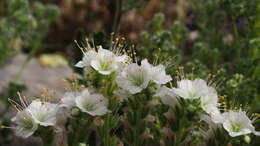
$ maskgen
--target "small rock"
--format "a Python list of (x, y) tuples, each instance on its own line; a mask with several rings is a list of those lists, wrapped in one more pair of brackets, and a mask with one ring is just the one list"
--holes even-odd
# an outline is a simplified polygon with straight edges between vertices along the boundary
[[(63, 82), (63, 79), (70, 78), (72, 77), (73, 72), (71, 68), (65, 66), (53, 67), (49, 67), (43, 66), (41, 65), (39, 60), (35, 58), (32, 58), (27, 64), (25, 68), (24, 67), (18, 79), (16, 82), (27, 85), (27, 90), (23, 93), (22, 94), (29, 97), (36, 96), (38, 96), (42, 88), (47, 88), (55, 91), (55, 98), (59, 98), (63, 95), (64, 91), (64, 87), (68, 87), (68, 84)], [(0, 70), (0, 93), (2, 93), (5, 86), (6, 87), (7, 86), (9, 82), (14, 80), (18, 73), (21, 69), (22, 64), (24, 63), (27, 57), (23, 54), (20, 54), (15, 57), (11, 60), (7, 61), (5, 66), (1, 69)]]

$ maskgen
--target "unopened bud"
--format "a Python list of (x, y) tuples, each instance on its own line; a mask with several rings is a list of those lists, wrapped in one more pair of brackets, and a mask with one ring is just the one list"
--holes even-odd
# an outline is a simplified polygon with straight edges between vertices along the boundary
[(88, 146), (84, 143), (79, 143), (78, 146)]
[(98, 127), (103, 125), (104, 123), (104, 122), (100, 117), (96, 117), (93, 121), (93, 124)]
[(165, 127), (163, 127), (160, 131), (164, 137), (169, 138), (173, 137), (174, 135), (173, 131), (169, 128)]
[(141, 136), (142, 139), (152, 139), (155, 137), (150, 133), (150, 129), (146, 128), (144, 132)]
[(189, 110), (187, 111), (194, 112), (196, 111), (196, 107), (194, 107), (194, 106), (190, 104), (191, 105), (188, 105), (187, 109)]
[(78, 108), (73, 108), (71, 111), (71, 115), (74, 116), (78, 116), (80, 112)]
[(146, 116), (144, 120), (147, 122), (154, 122), (155, 121), (155, 117), (154, 116), (149, 114), (149, 115)]
[(244, 137), (244, 141), (248, 144), (250, 144), (251, 140), (250, 136), (246, 135)]
[(168, 120), (174, 120), (174, 116), (173, 112), (169, 110), (168, 112), (167, 110), (167, 112), (163, 114)]

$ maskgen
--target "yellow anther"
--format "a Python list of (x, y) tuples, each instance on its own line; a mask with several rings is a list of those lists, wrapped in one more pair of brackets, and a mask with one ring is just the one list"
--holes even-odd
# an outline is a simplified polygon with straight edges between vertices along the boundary
[(84, 52), (84, 48), (80, 47), (80, 49), (83, 53)]

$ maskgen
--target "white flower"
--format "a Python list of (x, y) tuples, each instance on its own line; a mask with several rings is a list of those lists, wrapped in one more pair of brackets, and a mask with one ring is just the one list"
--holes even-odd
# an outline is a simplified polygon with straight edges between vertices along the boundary
[(92, 60), (97, 56), (97, 52), (93, 50), (89, 50), (86, 52), (84, 52), (84, 55), (82, 61), (79, 61), (75, 66), (80, 68), (84, 68), (87, 74), (91, 69), (91, 65), (90, 65)]
[(84, 52), (84, 55), (83, 60), (78, 62), (75, 66), (78, 67), (82, 68), (84, 67), (87, 71), (91, 70), (91, 67), (97, 71), (101, 74), (106, 75), (108, 75), (113, 72), (119, 70), (122, 66), (123, 68), (123, 64), (127, 63), (129, 61), (129, 57), (126, 55), (119, 56), (119, 55), (113, 53), (113, 52), (106, 49), (104, 49), (100, 46), (98, 49), (98, 52), (97, 52), (93, 50), (89, 50), (86, 52)]
[(91, 93), (87, 90), (89, 89), (86, 89), (82, 91), (80, 95), (76, 97), (76, 106), (83, 112), (85, 112), (93, 116), (99, 115), (97, 116), (103, 115), (109, 112), (111, 112), (107, 109), (108, 103), (108, 99), (107, 99), (100, 94), (95, 93)]
[(24, 111), (19, 111), (13, 119), (12, 117), (12, 121), (16, 123), (15, 132), (16, 135), (21, 137), (26, 138), (30, 136), (37, 130), (38, 126), (38, 125), (32, 117), (32, 115), (26, 110), (22, 110)]
[(220, 128), (221, 126), (221, 124), (220, 123), (216, 123), (212, 118), (212, 117), (206, 114), (202, 114), (200, 117), (200, 120), (203, 121), (208, 124), (208, 129), (202, 128), (199, 129), (200, 132), (202, 136), (206, 139), (207, 139), (211, 138), (214, 134), (216, 129)]
[(160, 97), (162, 102), (165, 104), (170, 106), (173, 107), (177, 104), (178, 104), (178, 100), (175, 93), (174, 93), (172, 89), (165, 86), (161, 86), (163, 87), (158, 88), (155, 95), (156, 96)]
[(32, 117), (35, 121), (37, 123), (43, 126), (52, 126), (56, 124), (56, 115), (59, 109), (59, 106), (56, 104), (51, 103), (47, 102), (40, 101), (38, 100), (34, 100), (27, 108), (28, 112), (32, 115)]
[(172, 76), (166, 75), (165, 67), (162, 65), (154, 66), (148, 63), (147, 59), (143, 59), (145, 60), (142, 60), (141, 64), (146, 68), (147, 72), (148, 72), (151, 79), (151, 80), (157, 84), (165, 84), (173, 79), (170, 77)]
[(205, 81), (201, 79), (190, 80), (184, 79), (178, 82), (177, 83), (178, 88), (173, 88), (174, 93), (181, 97), (185, 99), (198, 99), (200, 100), (201, 108), (207, 113), (216, 115), (218, 112), (219, 114), (218, 105), (219, 105), (218, 100), (218, 96), (216, 91), (214, 88), (207, 85), (206, 81)]
[(125, 90), (131, 92), (129, 93), (134, 94), (140, 92), (147, 87), (150, 80), (150, 77), (148, 72), (144, 66), (142, 65), (140, 66), (135, 63), (133, 63), (124, 68), (122, 72), (117, 76), (116, 81), (119, 87), (120, 87)]
[(124, 68), (125, 67), (131, 63), (132, 61), (132, 60), (129, 56), (125, 55), (120, 56), (118, 55), (117, 54), (116, 60), (118, 67), (119, 68), (115, 71), (119, 72), (123, 72), (122, 71)]
[(215, 109), (216, 110), (212, 110), (214, 111), (210, 113), (211, 120), (215, 123), (217, 124), (222, 123), (223, 123), (224, 119), (223, 115), (222, 114), (219, 110), (219, 109), (214, 107)]
[(70, 108), (76, 105), (75, 101), (76, 97), (80, 94), (79, 93), (75, 91), (76, 92), (66, 92), (62, 99), (61, 100), (61, 105), (59, 106), (64, 107)]
[(116, 70), (118, 67), (115, 61), (115, 57), (117, 57), (113, 54), (114, 53), (110, 51), (105, 49), (99, 48), (98, 50), (98, 54), (91, 62), (91, 66), (101, 74), (106, 75), (107, 75)]
[(184, 79), (182, 80), (177, 82), (177, 88), (173, 88), (174, 92), (179, 96), (185, 99), (192, 99), (199, 98), (204, 94), (208, 92), (208, 90), (213, 90), (208, 88), (211, 88), (209, 87), (208, 87), (206, 82), (205, 81), (201, 79), (197, 79), (193, 80)]
[(230, 136), (234, 137), (251, 133), (255, 133), (254, 134), (259, 136), (259, 132), (255, 131), (255, 127), (252, 125), (252, 121), (247, 116), (245, 111), (240, 110), (238, 111), (231, 111), (224, 113), (223, 114), (224, 119), (223, 124), (224, 129), (228, 132)]
[(219, 104), (218, 102), (218, 98), (217, 94), (213, 93), (215, 94), (206, 94), (201, 96), (200, 99), (202, 109), (209, 114), (217, 114), (219, 112), (218, 108)]

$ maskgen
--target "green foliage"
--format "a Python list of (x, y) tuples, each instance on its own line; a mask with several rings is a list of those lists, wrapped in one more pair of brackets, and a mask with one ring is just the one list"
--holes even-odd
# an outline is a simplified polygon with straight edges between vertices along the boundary
[[(259, 100), (259, 87), (255, 84), (259, 84), (260, 79), (259, 72), (259, 68), (260, 62), (258, 53), (259, 45), (257, 37), (260, 37), (255, 33), (259, 32), (259, 27), (251, 27), (256, 25), (257, 14), (255, 12), (257, 3), (253, 1), (248, 2), (227, 0), (209, 1), (199, 0), (201, 1), (191, 1), (191, 7), (196, 18), (193, 20), (192, 25), (198, 33), (198, 38), (192, 41), (191, 45), (187, 46), (182, 44), (189, 43), (187, 40), (189, 29), (179, 22), (174, 22), (168, 26), (164, 26), (164, 15), (161, 13), (155, 15), (149, 26), (149, 32), (144, 31), (141, 35), (143, 42), (137, 50), (138, 54), (149, 58), (152, 60), (156, 59), (155, 54), (164, 60), (166, 58), (172, 56), (178, 56), (175, 60), (175, 64), (182, 62), (186, 63), (187, 68), (195, 67), (197, 71), (194, 73), (202, 75), (206, 73), (216, 73), (224, 70), (225, 73), (221, 75), (221, 78), (230, 79), (234, 73), (240, 73), (243, 77), (244, 83), (238, 83), (244, 88), (239, 88), (240, 93), (249, 93), (249, 95), (243, 95), (239, 94), (244, 100), (240, 102), (245, 104), (258, 96)], [(232, 37), (231, 42), (226, 42), (225, 38), (230, 33)], [(223, 21), (228, 21), (227, 24), (223, 25)], [(224, 87), (227, 93), (229, 88)], [(162, 48), (159, 50), (154, 48)]]
[(50, 24), (56, 20), (59, 14), (59, 11), (57, 7), (49, 4), (45, 5), (41, 3), (36, 1), (32, 5), (26, 0), (9, 0), (3, 2), (6, 2), (1, 4), (8, 6), (2, 10), (4, 15), (0, 17), (0, 63), (9, 56), (21, 51), (21, 49), (26, 47), (31, 49), (29, 57), (33, 56), (36, 52), (42, 45), (42, 41), (49, 29)]
[(180, 50), (177, 48), (180, 48), (182, 44), (181, 43), (181, 42), (186, 34), (187, 30), (181, 24), (177, 22), (172, 24), (171, 25), (170, 29), (164, 27), (164, 15), (161, 13), (157, 13), (154, 17), (149, 26), (149, 28), (152, 33), (146, 32), (148, 31), (143, 31), (140, 36), (143, 40), (143, 41), (142, 45), (138, 46), (137, 47), (137, 54), (141, 56), (144, 56), (152, 60), (157, 59), (158, 59), (159, 62), (165, 60), (170, 57), (176, 57), (175, 62), (175, 64), (179, 62), (181, 58)]
[[(229, 108), (236, 108), (241, 107), (245, 108), (250, 112), (259, 112), (260, 90), (259, 85), (260, 81), (259, 70), (260, 66), (259, 49), (259, 13), (255, 10), (259, 9), (259, 3), (257, 1), (229, 0), (219, 0), (215, 1), (211, 0), (190, 1), (190, 7), (192, 11), (193, 18), (191, 23), (187, 27), (182, 23), (176, 21), (167, 26), (164, 23), (164, 15), (161, 13), (156, 14), (148, 27), (150, 29), (141, 33), (141, 37), (143, 41), (142, 45), (138, 46), (137, 53), (142, 56), (150, 58), (152, 60), (159, 58), (166, 58), (172, 56), (177, 56), (177, 59), (173, 60), (170, 64), (185, 64), (185, 72), (193, 72), (187, 74), (187, 76), (198, 77), (205, 77), (210, 73), (216, 74), (217, 78), (213, 80), (219, 80), (218, 90), (220, 95), (227, 95), (226, 103), (231, 103)], [(238, 145), (249, 145), (243, 141), (232, 141), (218, 132), (216, 131), (215, 143), (209, 140), (209, 145), (231, 144)], [(190, 40), (189, 36), (195, 32), (198, 34), (196, 38)], [(253, 142), (257, 141), (257, 137), (251, 137)], [(185, 123), (188, 119), (185, 117), (181, 123)], [(256, 121), (256, 127), (259, 127), (259, 121)], [(173, 67), (172, 65), (169, 70), (174, 70)], [(258, 145), (255, 143), (249, 143), (253, 145)], [(154, 48), (161, 48), (159, 51)]]
[[(167, 71), (174, 76), (179, 64), (184, 64), (187, 78), (207, 78), (208, 74), (212, 73), (217, 76), (211, 80), (217, 83), (219, 96), (224, 95), (229, 96), (222, 101), (227, 104), (225, 108), (233, 109), (240, 108), (246, 109), (250, 113), (259, 112), (260, 102), (259, 84), (260, 80), (259, 35), (259, 13), (254, 13), (259, 4), (254, 1), (247, 2), (242, 0), (235, 1), (231, 0), (202, 0), (196, 1), (190, 0), (190, 8), (194, 17), (189, 24), (185, 25), (185, 22), (175, 21), (166, 25), (166, 19), (163, 13), (157, 13), (148, 26), (148, 30), (142, 32), (140, 35), (142, 43), (136, 46), (137, 56), (141, 58), (147, 58), (157, 64), (162, 63), (168, 65)], [(180, 101), (181, 105), (173, 109), (165, 106), (161, 106), (150, 108), (147, 106), (153, 99), (148, 98), (153, 92), (147, 90), (142, 93), (135, 95), (135, 99), (128, 99), (126, 107), (121, 107), (124, 112), (122, 127), (126, 132), (119, 131), (115, 132), (118, 137), (123, 137), (123, 142), (132, 145), (144, 145), (164, 143), (166, 145), (212, 145), (258, 145), (259, 138), (255, 136), (249, 135), (233, 138), (231, 138), (221, 127), (208, 133), (205, 142), (205, 135), (198, 132), (201, 128), (206, 131), (211, 130), (200, 121), (195, 111), (202, 110), (194, 108), (196, 105), (191, 107), (183, 101)], [(95, 88), (106, 88), (110, 86), (102, 86), (107, 80), (101, 82), (103, 76), (91, 75), (85, 78), (90, 80), (87, 85), (95, 85)], [(103, 34), (99, 33), (99, 35), (95, 35), (94, 40), (98, 40), (96, 44), (100, 45), (107, 46), (106, 40)], [(144, 122), (145, 117), (149, 115), (154, 116), (156, 122)], [(167, 112), (172, 114), (172, 119), (167, 119), (165, 115)], [(255, 121), (256, 130), (260, 127), (259, 121)], [(166, 134), (161, 131), (164, 127), (170, 132)], [(90, 76), (96, 76), (93, 84)], [(107, 94), (108, 98), (113, 94)]]

